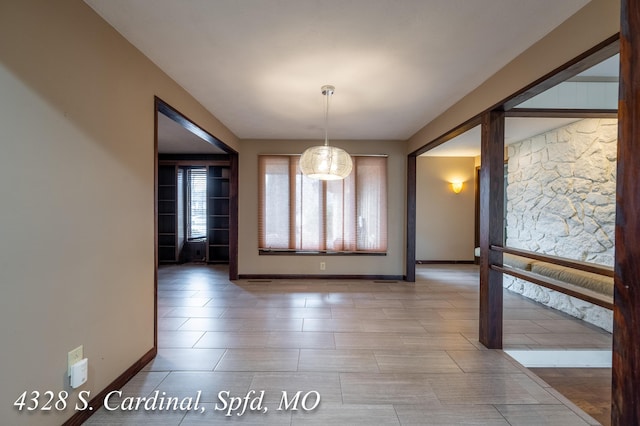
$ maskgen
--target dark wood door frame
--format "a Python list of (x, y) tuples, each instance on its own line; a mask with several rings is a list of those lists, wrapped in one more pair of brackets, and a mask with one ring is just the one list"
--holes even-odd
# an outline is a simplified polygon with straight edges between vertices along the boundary
[(620, 64), (618, 147), (616, 201), (615, 261), (614, 276), (614, 312), (612, 378), (612, 425), (640, 425), (640, 217), (638, 213), (640, 209), (640, 54), (640, 3), (634, 0), (621, 0), (621, 13)]
[(416, 266), (416, 237), (417, 219), (416, 215), (417, 193), (417, 157), (426, 152), (462, 134), (480, 124), (480, 114), (450, 131), (444, 134), (408, 155), (407, 172), (407, 196), (406, 219), (406, 242), (405, 265), (405, 280), (408, 282), (415, 282)]
[(229, 156), (230, 165), (229, 232), (229, 280), (238, 280), (238, 218), (239, 166), (239, 156), (237, 151), (227, 145), (222, 141), (199, 126), (193, 121), (158, 97), (154, 97), (154, 104), (154, 230), (154, 348), (157, 348), (157, 300), (158, 278), (158, 225), (157, 221), (158, 211), (158, 127), (157, 113), (162, 113), (207, 142), (221, 149)]
[[(229, 181), (230, 187), (229, 208), (230, 212), (229, 223), (229, 279), (234, 280), (238, 279), (238, 176), (239, 170), (238, 168), (239, 156), (237, 151), (227, 145), (222, 141), (199, 126), (193, 121), (158, 97), (155, 97), (155, 107), (156, 113), (160, 112), (173, 120), (189, 131), (193, 133), (209, 143), (219, 148), (229, 156), (230, 172), (230, 177)], [(157, 121), (156, 124), (155, 151), (155, 162), (157, 167), (158, 158), (157, 145)]]
[[(620, 34), (615, 34), (582, 54), (564, 64), (518, 91), (476, 115), (463, 123), (408, 154), (406, 227), (407, 249), (405, 259), (405, 276), (407, 281), (411, 282), (415, 281), (415, 267), (416, 199), (416, 171), (412, 164), (412, 159), (462, 134), (480, 124), (483, 115), (492, 111), (504, 111), (505, 116), (539, 116), (543, 113), (539, 110), (526, 111), (517, 109), (517, 105), (545, 91), (558, 84), (618, 53), (620, 49)], [(611, 116), (613, 111), (603, 110), (584, 110), (585, 114), (592, 116)], [(554, 110), (549, 110), (549, 117), (560, 113)], [(577, 110), (565, 111), (565, 114), (576, 114)]]
[(480, 260), (480, 276), (479, 341), (489, 349), (502, 349), (503, 333), (503, 278), (501, 273), (489, 268), (493, 264), (502, 266), (502, 253), (489, 249), (493, 245), (502, 245), (504, 236), (504, 139), (505, 117), (504, 112), (498, 111), (492, 111), (482, 114), (481, 135), (481, 152), (482, 164), (480, 169), (479, 212), (479, 219), (480, 233), (479, 238), (481, 255)]
[(416, 210), (417, 196), (416, 192), (417, 180), (417, 155), (411, 155), (408, 157), (407, 170), (407, 198), (406, 219), (407, 223), (405, 264), (405, 280), (409, 282), (416, 282), (416, 230), (417, 226), (416, 221)]
[[(616, 203), (616, 245), (615, 252), (613, 353), (612, 376), (612, 425), (622, 425), (640, 424), (640, 321), (640, 214), (640, 149), (640, 54), (640, 3), (630, 0), (621, 0), (621, 33), (613, 36), (571, 61), (476, 116), (476, 121), (487, 114), (506, 114), (520, 103), (615, 54), (620, 52), (619, 128)], [(415, 157), (463, 132), (473, 119), (409, 154), (409, 163), (407, 180), (407, 211), (407, 238), (406, 273), (407, 281), (415, 281), (415, 235), (416, 229), (415, 194), (416, 182)], [(502, 318), (502, 303), (491, 302), (491, 284), (481, 290), (480, 300), (484, 298), (490, 302), (481, 312), (480, 323), (486, 327), (497, 323), (497, 318)], [(488, 335), (484, 336), (481, 328), (480, 336), (488, 347), (501, 348), (501, 336)], [(609, 115), (611, 111), (599, 111), (595, 114)], [(480, 268), (488, 268), (483, 263)]]

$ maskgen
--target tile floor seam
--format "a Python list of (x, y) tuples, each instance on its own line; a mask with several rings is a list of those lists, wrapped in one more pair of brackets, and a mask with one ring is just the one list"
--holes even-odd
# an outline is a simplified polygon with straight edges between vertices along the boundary
[(506, 416), (498, 409), (498, 405), (500, 404), (491, 404), (491, 405), (499, 415), (503, 418), (506, 423), (512, 426), (514, 425), (506, 418)]
[(393, 409), (396, 416), (397, 422), (398, 420), (398, 425), (402, 425), (402, 422), (399, 415), (397, 408), (397, 404), (392, 404)]
[(193, 349), (197, 349), (196, 346), (201, 339), (206, 335), (206, 331), (202, 331), (202, 333), (199, 338), (195, 341), (191, 347)]
[(220, 363), (227, 353), (229, 349), (227, 348), (225, 348), (223, 353), (219, 358), (215, 365), (213, 367), (211, 371), (214, 372), (216, 371), (216, 369)]

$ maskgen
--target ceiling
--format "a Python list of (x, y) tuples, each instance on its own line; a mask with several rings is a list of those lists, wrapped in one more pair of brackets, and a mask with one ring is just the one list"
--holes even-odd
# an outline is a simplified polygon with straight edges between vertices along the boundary
[(84, 0), (100, 15), (195, 98), (241, 139), (319, 139), (323, 138), (324, 110), (320, 86), (334, 84), (337, 89), (331, 101), (329, 135), (333, 139), (405, 140), (586, 4), (588, 0), (273, 0)]

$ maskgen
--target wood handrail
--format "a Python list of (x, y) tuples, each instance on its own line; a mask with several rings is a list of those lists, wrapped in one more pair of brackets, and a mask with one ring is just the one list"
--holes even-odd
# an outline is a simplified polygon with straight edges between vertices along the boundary
[(588, 289), (543, 276), (532, 272), (514, 268), (491, 265), (490, 269), (519, 278), (559, 292), (588, 302), (612, 310), (614, 305), (612, 296), (605, 295)]
[(586, 272), (588, 272), (610, 277), (614, 277), (614, 269), (611, 267), (573, 260), (560, 257), (542, 254), (525, 250), (499, 246), (497, 245), (490, 245), (491, 250), (519, 256), (550, 263), (555, 265), (562, 266)]

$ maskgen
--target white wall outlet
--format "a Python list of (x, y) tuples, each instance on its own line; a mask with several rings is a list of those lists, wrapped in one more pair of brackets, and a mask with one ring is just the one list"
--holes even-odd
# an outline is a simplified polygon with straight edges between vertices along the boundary
[(79, 362), (83, 359), (83, 347), (82, 345), (78, 347), (69, 352), (68, 353), (68, 376), (71, 376), (71, 367), (75, 364)]
[(326, 270), (326, 262), (320, 262), (320, 270)]

